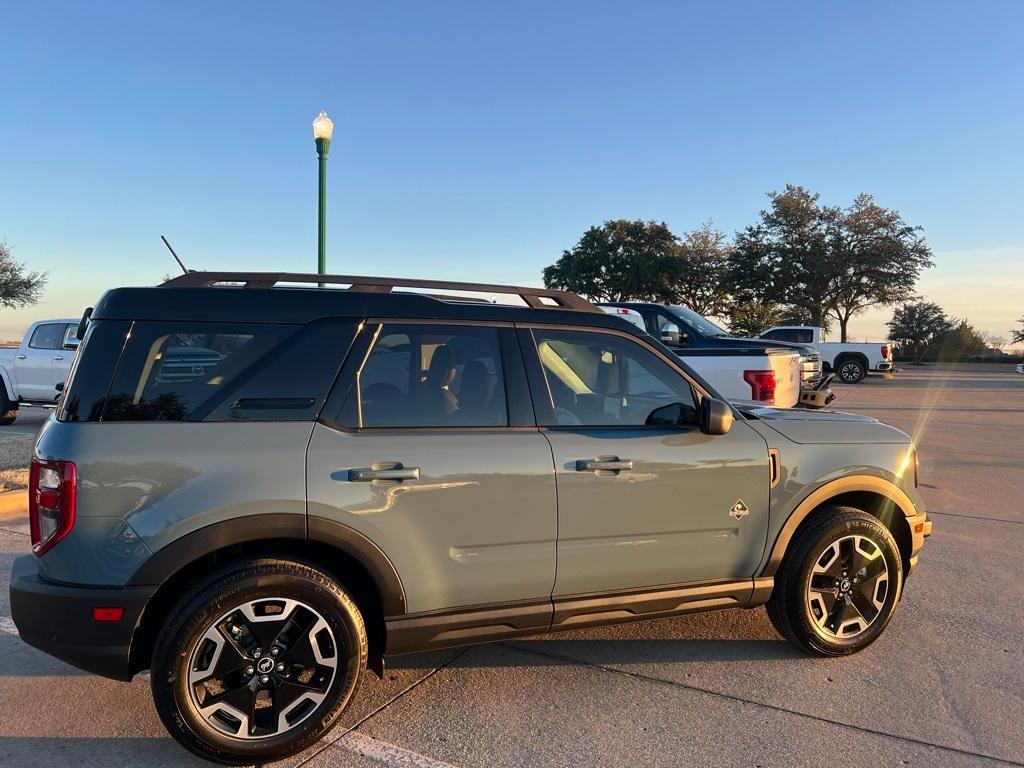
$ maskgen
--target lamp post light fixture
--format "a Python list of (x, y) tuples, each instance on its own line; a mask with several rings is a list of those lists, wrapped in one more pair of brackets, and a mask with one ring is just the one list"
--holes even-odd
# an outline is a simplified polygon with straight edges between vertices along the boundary
[[(318, 274), (326, 274), (326, 251), (325, 238), (326, 216), (326, 166), (333, 129), (333, 122), (323, 110), (313, 121), (312, 125), (319, 165), (318, 245)], [(324, 283), (319, 283), (320, 287), (324, 287)]]

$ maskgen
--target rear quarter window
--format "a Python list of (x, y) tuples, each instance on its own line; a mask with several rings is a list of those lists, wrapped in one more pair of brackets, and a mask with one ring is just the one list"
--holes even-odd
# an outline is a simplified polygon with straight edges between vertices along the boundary
[[(151, 421), (313, 420), (319, 409), (354, 335), (354, 320), (323, 320), (308, 325), (169, 322), (134, 322), (118, 360), (106, 364), (117, 368), (101, 409), (93, 402), (85, 413), (81, 399), (68, 396), (67, 420)], [(88, 366), (94, 358), (91, 339), (84, 347), (82, 367)]]

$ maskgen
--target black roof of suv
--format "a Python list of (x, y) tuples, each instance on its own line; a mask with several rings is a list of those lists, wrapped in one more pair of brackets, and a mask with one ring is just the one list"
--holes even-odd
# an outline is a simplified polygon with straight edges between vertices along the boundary
[[(261, 322), (304, 323), (327, 317), (352, 317), (425, 318), (514, 322), (555, 322), (568, 325), (600, 326), (640, 333), (629, 324), (607, 314), (574, 293), (540, 288), (428, 280), (279, 273), (190, 272), (172, 279), (157, 288), (115, 288), (105, 294), (92, 312), (92, 319)], [(460, 291), (519, 296), (527, 306), (506, 305), (469, 297), (394, 291), (399, 287), (451, 291)], [(351, 286), (346, 289), (319, 289), (316, 284)]]

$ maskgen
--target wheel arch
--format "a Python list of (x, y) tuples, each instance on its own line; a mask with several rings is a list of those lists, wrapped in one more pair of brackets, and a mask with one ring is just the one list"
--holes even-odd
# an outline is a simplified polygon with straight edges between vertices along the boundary
[(347, 589), (362, 613), (366, 625), (371, 668), (380, 675), (386, 642), (385, 618), (405, 614), (405, 594), (398, 574), (390, 560), (372, 541), (352, 528), (325, 518), (308, 518), (299, 514), (268, 514), (257, 517), (238, 518), (204, 527), (160, 550), (133, 575), (127, 586), (159, 585), (143, 612), (132, 638), (129, 662), (131, 675), (148, 667), (154, 644), (164, 620), (175, 603), (195, 584), (215, 569), (235, 561), (255, 557), (295, 558), (323, 569)]
[(17, 405), (18, 399), (15, 395), (13, 384), (10, 373), (8, 371), (4, 366), (0, 366), (0, 382), (1, 380), (4, 388), (4, 393), (13, 405)]
[(834, 368), (837, 372), (844, 361), (850, 360), (854, 360), (863, 364), (866, 373), (871, 371), (869, 358), (863, 353), (858, 351), (841, 352), (834, 360)]
[(911, 528), (907, 518), (917, 515), (914, 504), (904, 491), (894, 484), (882, 478), (865, 475), (840, 478), (827, 483), (818, 488), (801, 501), (789, 516), (773, 543), (768, 559), (759, 576), (773, 577), (781, 564), (790, 544), (798, 530), (812, 522), (827, 508), (833, 506), (849, 506), (863, 511), (878, 519), (892, 533), (901, 555), (905, 573), (910, 571), (913, 541)]

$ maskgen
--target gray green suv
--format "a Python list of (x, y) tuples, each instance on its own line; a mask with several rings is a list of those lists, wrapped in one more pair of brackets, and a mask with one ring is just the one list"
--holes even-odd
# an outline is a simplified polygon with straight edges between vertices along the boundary
[[(810, 654), (848, 655), (874, 642), (890, 620), (931, 526), (918, 493), (915, 449), (907, 435), (875, 420), (841, 413), (730, 406), (662, 344), (573, 294), (539, 289), (394, 279), (251, 273), (188, 273), (156, 288), (122, 288), (108, 292), (79, 328), (82, 343), (59, 408), (38, 434), (31, 470), (30, 508), (33, 554), (16, 560), (10, 586), (13, 618), (24, 641), (88, 671), (124, 681), (149, 668), (156, 708), (171, 734), (195, 754), (228, 764), (263, 762), (297, 753), (325, 735), (351, 699), (366, 668), (382, 675), (387, 655), (618, 622), (765, 604), (778, 632)], [(516, 307), (455, 296), (472, 291), (515, 296)]]

